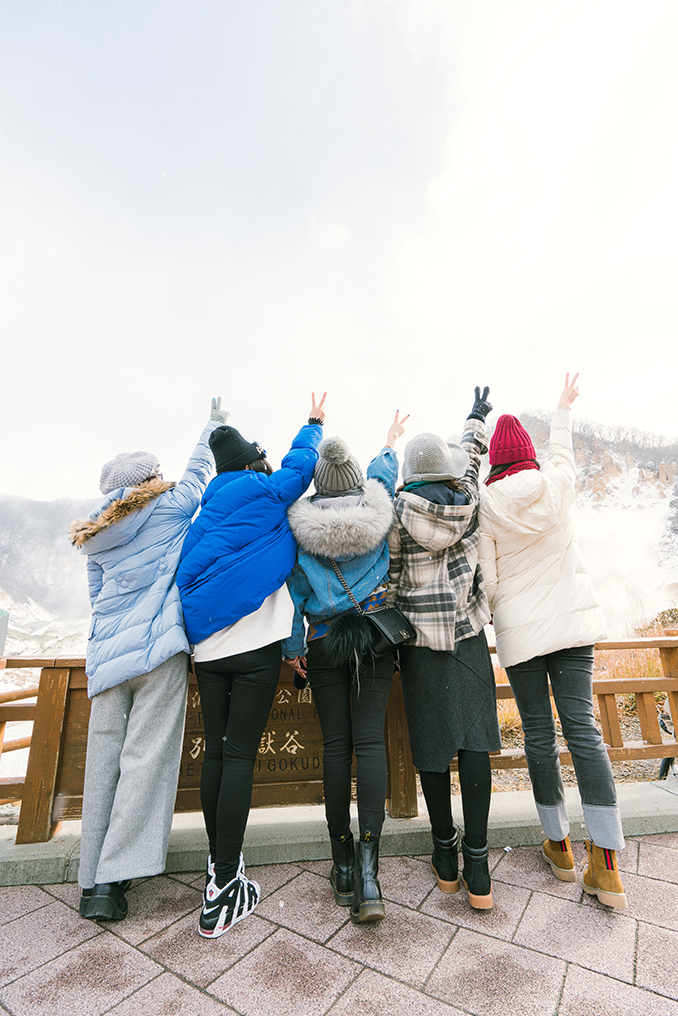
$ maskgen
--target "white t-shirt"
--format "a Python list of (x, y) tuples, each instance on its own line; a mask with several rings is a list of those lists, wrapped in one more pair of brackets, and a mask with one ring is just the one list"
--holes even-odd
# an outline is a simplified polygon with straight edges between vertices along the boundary
[(206, 662), (232, 656), (257, 649), (288, 637), (291, 633), (294, 610), (294, 605), (285, 582), (278, 590), (268, 596), (257, 610), (203, 640), (194, 647), (194, 658), (196, 662)]

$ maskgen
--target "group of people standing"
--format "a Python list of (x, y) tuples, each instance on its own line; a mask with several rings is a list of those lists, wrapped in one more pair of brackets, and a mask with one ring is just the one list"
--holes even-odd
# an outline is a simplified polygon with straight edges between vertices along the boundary
[[(323, 736), (323, 784), (332, 859), (330, 881), (335, 900), (357, 924), (378, 921), (386, 914), (377, 872), (387, 782), (384, 721), (394, 667), (400, 668), (412, 752), (432, 825), (432, 870), (440, 891), (459, 892), (459, 846), (463, 860), (461, 878), (472, 908), (493, 907), (487, 836), (492, 781), (489, 753), (500, 749), (494, 673), (484, 629), (493, 620), (500, 664), (506, 667), (523, 723), (525, 746), (537, 809), (546, 835), (541, 853), (558, 879), (576, 880), (548, 680), (575, 767), (590, 839), (583, 888), (610, 906), (627, 906), (614, 854), (624, 843), (610, 762), (592, 713), (593, 644), (604, 636), (604, 621), (571, 530), (575, 483), (570, 408), (579, 391), (568, 376), (553, 422), (548, 460), (538, 464), (530, 437), (515, 416), (500, 416), (489, 443), (491, 473), (479, 484), (481, 458), (487, 451), (488, 388), (477, 391), (458, 446), (428, 432), (411, 439), (404, 449), (401, 486), (395, 445), (407, 421), (396, 414), (383, 446), (364, 472), (342, 439), (323, 437), (325, 395), (316, 402), (278, 470), (272, 470), (263, 448), (229, 425), (219, 399), (179, 484), (165, 483), (154, 455), (124, 452), (103, 467), (100, 486), (105, 499), (87, 520), (74, 523), (70, 538), (86, 554), (93, 615), (87, 654), (88, 691), (92, 701), (84, 790), (80, 871), (80, 914), (95, 921), (125, 917), (130, 878), (159, 874), (164, 868), (181, 755), (189, 656), (192, 651), (206, 732), (200, 797), (209, 843), (199, 934), (215, 939), (252, 912), (261, 890), (245, 873), (242, 845), (251, 802), (254, 765), (284, 658), (295, 670), (295, 683), (310, 685)], [(364, 616), (389, 603), (411, 624), (415, 636), (397, 650), (375, 642)], [(463, 814), (463, 837), (454, 825), (449, 764), (457, 757)], [(351, 830), (351, 765), (357, 761), (358, 837)]]

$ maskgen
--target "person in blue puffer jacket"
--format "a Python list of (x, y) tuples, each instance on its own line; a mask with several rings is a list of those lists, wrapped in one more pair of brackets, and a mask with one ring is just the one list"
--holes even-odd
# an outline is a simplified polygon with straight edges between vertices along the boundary
[(103, 466), (99, 487), (106, 498), (87, 519), (74, 522), (69, 533), (73, 544), (86, 555), (92, 618), (86, 658), (89, 696), (92, 700), (86, 760), (78, 882), (82, 889), (80, 914), (91, 920), (122, 919), (127, 913), (126, 891), (131, 878), (156, 875), (164, 870), (177, 786), (185, 716), (189, 651), (175, 576), (183, 541), (215, 462), (208, 444), (211, 433), (228, 419), (220, 400), (212, 400), (212, 414), (179, 484), (163, 481), (156, 456), (145, 452), (122, 453)]
[[(341, 438), (329, 438), (321, 443), (314, 478), (316, 493), (293, 504), (287, 515), (299, 548), (297, 563), (288, 582), (296, 612), (291, 636), (283, 642), (283, 653), (303, 681), (305, 665), (323, 735), (323, 782), (326, 814), (333, 862), (329, 878), (338, 906), (351, 906), (351, 918), (356, 924), (381, 920), (386, 914), (377, 877), (379, 841), (384, 819), (387, 778), (384, 721), (394, 667), (393, 651), (374, 653), (371, 648), (370, 625), (359, 615), (335, 568), (335, 562), (355, 599), (367, 612), (384, 604), (389, 563), (388, 533), (394, 520), (392, 504), (399, 466), (394, 446), (405, 421), (396, 413), (383, 448), (367, 467), (366, 477)], [(357, 762), (357, 799), (360, 838), (356, 847), (350, 825), (351, 768), (354, 751)]]
[(260, 445), (248, 441), (233, 427), (220, 427), (209, 437), (218, 472), (204, 494), (200, 513), (186, 536), (177, 575), (188, 636), (193, 646), (205, 736), (205, 754), (201, 776), (201, 800), (210, 847), (204, 902), (198, 929), (201, 937), (216, 938), (253, 911), (261, 895), (257, 883), (246, 878), (241, 850), (251, 802), (254, 763), (273, 700), (282, 662), (281, 640), (290, 634), (294, 608), (285, 582), (295, 563), (296, 544), (287, 520), (287, 508), (306, 491), (314, 472), (324, 419), (324, 394), (318, 404), (313, 397), (309, 423), (300, 429), (279, 470), (273, 472)]

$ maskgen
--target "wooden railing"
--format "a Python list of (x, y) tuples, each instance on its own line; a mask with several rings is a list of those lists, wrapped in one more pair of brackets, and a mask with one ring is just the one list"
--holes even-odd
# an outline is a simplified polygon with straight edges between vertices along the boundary
[[(40, 668), (40, 687), (0, 694), (0, 754), (6, 721), (33, 720), (33, 736), (4, 744), (4, 751), (30, 746), (26, 776), (0, 779), (0, 801), (22, 801), (16, 843), (48, 841), (61, 821), (81, 817), (89, 707), (83, 659), (11, 657), (0, 661), (0, 668)], [(600, 642), (596, 650), (657, 649), (664, 673), (662, 678), (626, 678), (594, 680), (593, 689), (599, 704), (603, 734), (611, 760), (678, 757), (677, 739), (662, 740), (654, 694), (661, 691), (668, 700), (674, 731), (678, 731), (678, 635)], [(292, 669), (283, 664), (273, 706), (255, 765), (253, 807), (322, 803), (322, 737), (310, 693), (294, 689)], [(399, 674), (394, 675), (385, 726), (389, 778), (387, 805), (391, 817), (413, 817), (418, 811), (415, 771), (412, 762)], [(199, 776), (205, 747), (197, 685), (191, 676), (180, 775), (175, 808), (176, 812), (200, 811)], [(624, 742), (616, 701), (617, 695), (634, 695), (643, 740)], [(490, 756), (494, 769), (526, 768), (524, 749), (505, 749)], [(509, 684), (496, 685), (499, 700), (513, 698)], [(560, 754), (564, 765), (572, 760), (564, 748)], [(37, 695), (36, 704), (21, 701)]]
[[(19, 690), (0, 693), (0, 758), (4, 753), (30, 747), (32, 739), (31, 735), (21, 738), (5, 741), (6, 722), (13, 722), (35, 720), (36, 705), (25, 703), (21, 700), (37, 697), (38, 691), (38, 686)], [(0, 804), (5, 804), (21, 799), (23, 790), (23, 779), (0, 778)]]

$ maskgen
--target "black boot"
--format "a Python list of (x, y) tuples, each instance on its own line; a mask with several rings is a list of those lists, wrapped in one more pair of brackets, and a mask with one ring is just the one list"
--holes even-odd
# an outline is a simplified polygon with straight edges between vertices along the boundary
[(434, 849), (431, 861), (431, 866), (436, 878), (437, 884), (440, 890), (446, 893), (457, 893), (459, 889), (458, 864), (458, 832), (455, 828), (452, 838), (446, 840), (438, 838), (433, 832), (432, 836)]
[(93, 888), (87, 888), (82, 890), (81, 895), (79, 903), (79, 912), (80, 916), (85, 917), (87, 905), (92, 894)]
[(469, 902), (476, 909), (490, 909), (493, 905), (491, 882), (488, 864), (488, 857), (489, 851), (487, 842), (483, 848), (471, 848), (462, 840), (462, 851), (464, 860), (463, 877), (463, 883), (468, 892)]
[(89, 897), (85, 903), (83, 917), (92, 920), (121, 920), (127, 915), (128, 905), (125, 894), (131, 883), (131, 879), (123, 881), (103, 884), (96, 884), (93, 888)]
[(382, 920), (385, 916), (385, 908), (382, 900), (380, 884), (377, 878), (378, 868), (379, 838), (367, 840), (362, 839), (356, 844), (355, 853), (354, 882), (354, 897), (350, 913), (351, 920), (355, 923), (364, 923)]
[(330, 874), (330, 881), (334, 894), (335, 902), (340, 906), (351, 906), (354, 895), (354, 869), (355, 851), (353, 837), (351, 833), (339, 839), (330, 838), (333, 864)]

